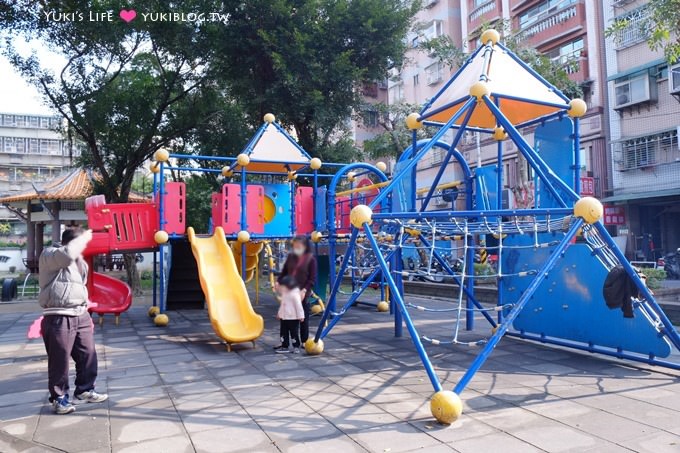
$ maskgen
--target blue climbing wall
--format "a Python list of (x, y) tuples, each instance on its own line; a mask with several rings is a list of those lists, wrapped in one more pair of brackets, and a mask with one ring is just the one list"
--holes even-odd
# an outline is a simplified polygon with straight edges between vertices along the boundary
[(291, 235), (291, 196), (289, 184), (263, 184), (265, 192), (265, 197), (270, 198), (275, 204), (276, 214), (272, 220), (264, 225), (264, 234), (268, 236), (278, 236), (287, 237)]
[[(574, 178), (573, 125), (571, 119), (565, 117), (559, 120), (550, 121), (538, 127), (534, 134), (536, 151), (558, 177), (572, 188)], [(536, 207), (544, 208), (561, 207), (553, 196), (537, 176), (535, 180), (536, 198)], [(571, 199), (557, 189), (563, 200), (567, 201)]]

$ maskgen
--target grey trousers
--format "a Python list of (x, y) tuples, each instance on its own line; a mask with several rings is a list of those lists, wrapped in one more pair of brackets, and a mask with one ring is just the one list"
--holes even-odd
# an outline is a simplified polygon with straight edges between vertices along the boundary
[(75, 395), (94, 389), (95, 382), (98, 371), (98, 365), (93, 332), (93, 325), (89, 313), (78, 316), (48, 315), (43, 318), (41, 326), (43, 338), (48, 358), (48, 385), (51, 401), (69, 393), (69, 372), (70, 358), (74, 360), (76, 366)]

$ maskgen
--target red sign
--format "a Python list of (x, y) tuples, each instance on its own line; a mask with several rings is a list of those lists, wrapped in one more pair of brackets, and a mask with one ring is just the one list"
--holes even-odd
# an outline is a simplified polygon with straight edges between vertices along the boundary
[(580, 177), (580, 186), (581, 190), (579, 194), (587, 196), (591, 196), (595, 195), (595, 182), (593, 177)]
[(625, 225), (626, 221), (625, 216), (625, 210), (623, 206), (604, 206), (604, 225)]

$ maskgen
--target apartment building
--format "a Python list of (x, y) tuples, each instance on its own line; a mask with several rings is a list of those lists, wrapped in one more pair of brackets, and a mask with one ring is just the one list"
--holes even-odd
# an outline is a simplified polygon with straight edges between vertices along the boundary
[[(390, 103), (404, 102), (416, 104), (423, 104), (436, 93), (455, 71), (436, 61), (417, 46), (421, 41), (447, 34), (454, 44), (471, 53), (478, 45), (477, 38), (486, 24), (510, 22), (513, 32), (518, 34), (524, 43), (561, 62), (569, 62), (569, 77), (581, 86), (589, 109), (588, 113), (581, 121), (581, 133), (582, 193), (601, 197), (608, 183), (607, 179), (606, 115), (606, 75), (604, 70), (602, 1), (596, 0), (427, 0), (417, 16), (418, 30), (410, 35), (406, 63), (400, 72), (389, 81), (388, 99)], [(458, 147), (472, 166), (494, 163), (496, 159), (496, 144), (484, 135), (468, 134)], [(516, 150), (509, 141), (503, 163), (508, 206), (513, 204), (513, 190), (518, 186), (525, 161), (518, 159)], [(442, 153), (434, 151), (429, 163), (419, 164), (419, 184), (428, 185), (441, 161)], [(529, 142), (533, 142), (532, 129), (522, 131)], [(458, 175), (446, 175), (444, 182), (455, 179)]]
[[(40, 185), (45, 182), (59, 176), (71, 166), (71, 159), (66, 142), (61, 134), (55, 131), (59, 124), (59, 119), (54, 117), (41, 115), (30, 115), (7, 113), (0, 113), (0, 196), (6, 196), (16, 192), (31, 190), (33, 184)], [(0, 221), (12, 221), (16, 220), (15, 216), (4, 207), (0, 207)], [(18, 222), (11, 222), (14, 229), (19, 228), (24, 223)]]
[(678, 137), (680, 130), (680, 64), (668, 65), (661, 50), (651, 51), (646, 42), (648, 27), (643, 26), (648, 16), (647, 0), (605, 0), (604, 16), (606, 26), (618, 19), (625, 19), (627, 26), (616, 35), (606, 39), (606, 65), (609, 96), (609, 118), (612, 180), (611, 191), (605, 199), (605, 222), (613, 228), (630, 259), (651, 260), (680, 247), (680, 148)]

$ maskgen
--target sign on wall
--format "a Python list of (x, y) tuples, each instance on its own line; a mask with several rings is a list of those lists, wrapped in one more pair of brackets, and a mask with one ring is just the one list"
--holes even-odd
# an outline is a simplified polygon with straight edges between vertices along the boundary
[(623, 225), (626, 223), (625, 214), (625, 210), (624, 206), (604, 206), (604, 225)]
[(580, 185), (581, 191), (580, 195), (585, 196), (595, 196), (595, 182), (593, 177), (580, 177)]

